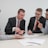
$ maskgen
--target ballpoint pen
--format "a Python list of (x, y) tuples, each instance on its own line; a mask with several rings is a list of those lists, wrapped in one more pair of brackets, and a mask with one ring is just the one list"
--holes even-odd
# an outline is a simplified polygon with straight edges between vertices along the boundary
[(41, 45), (41, 44), (34, 42), (27, 42), (30, 43)]

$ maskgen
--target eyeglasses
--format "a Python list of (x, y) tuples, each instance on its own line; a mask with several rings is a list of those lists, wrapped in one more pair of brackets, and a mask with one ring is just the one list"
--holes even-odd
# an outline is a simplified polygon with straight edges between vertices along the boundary
[(47, 13), (46, 15), (48, 15)]
[(36, 15), (40, 15), (41, 14), (35, 13)]

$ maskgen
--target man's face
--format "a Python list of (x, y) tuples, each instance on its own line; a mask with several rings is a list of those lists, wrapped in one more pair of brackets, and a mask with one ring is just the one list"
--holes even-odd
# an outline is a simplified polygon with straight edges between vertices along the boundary
[(46, 18), (47, 20), (48, 18), (48, 10), (45, 14)]
[(35, 14), (36, 18), (40, 18), (42, 16), (42, 12), (36, 11)]
[(25, 14), (24, 12), (20, 11), (20, 13), (18, 13), (18, 18), (22, 20), (24, 18)]

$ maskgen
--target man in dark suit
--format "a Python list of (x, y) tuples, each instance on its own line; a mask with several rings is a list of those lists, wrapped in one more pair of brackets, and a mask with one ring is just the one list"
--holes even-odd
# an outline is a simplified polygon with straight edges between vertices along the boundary
[(28, 34), (37, 33), (42, 33), (42, 32), (38, 26), (38, 24), (41, 24), (39, 23), (43, 24), (43, 29), (45, 26), (46, 19), (42, 16), (42, 9), (41, 8), (37, 8), (35, 13), (35, 17), (31, 17), (28, 27)]
[(11, 35), (12, 34), (16, 34), (23, 35), (25, 32), (25, 20), (23, 19), (25, 15), (25, 10), (24, 9), (20, 9), (19, 8), (18, 13), (16, 17), (9, 18), (8, 22), (5, 28), (5, 33)]

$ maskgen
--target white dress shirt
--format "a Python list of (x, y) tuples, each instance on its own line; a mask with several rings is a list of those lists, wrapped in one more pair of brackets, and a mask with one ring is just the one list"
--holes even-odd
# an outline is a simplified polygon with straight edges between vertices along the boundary
[(36, 24), (38, 20), (36, 18), (35, 21), (33, 29), (34, 31), (36, 28)]
[(37, 21), (41, 18), (36, 18), (35, 21), (33, 29), (34, 31), (36, 29)]
[[(14, 27), (12, 28), (12, 32), (15, 31), (15, 30), (18, 25), (18, 18), (16, 16), (16, 27)], [(20, 23), (20, 20), (19, 21)]]

